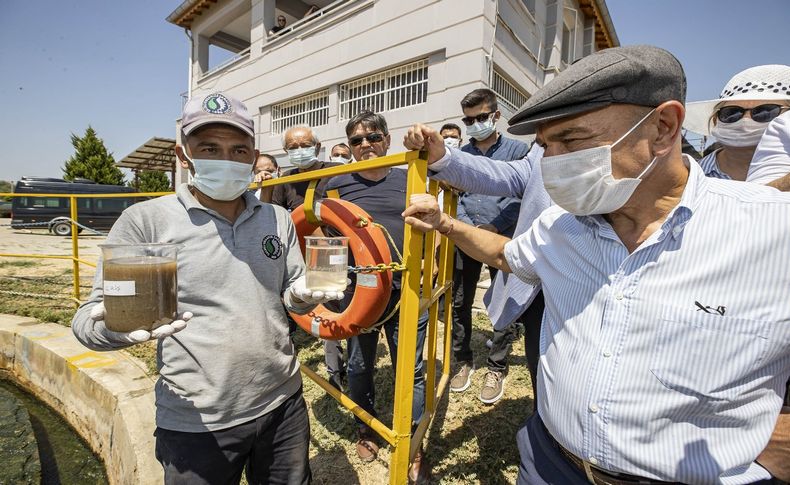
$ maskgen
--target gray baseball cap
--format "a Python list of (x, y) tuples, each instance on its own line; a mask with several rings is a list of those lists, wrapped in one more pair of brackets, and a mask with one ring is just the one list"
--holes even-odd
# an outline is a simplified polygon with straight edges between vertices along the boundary
[(211, 94), (191, 97), (184, 106), (182, 121), (182, 129), (186, 136), (199, 127), (211, 123), (227, 124), (239, 128), (254, 138), (254, 123), (245, 106), (240, 100), (221, 92), (216, 92)]
[(649, 107), (655, 107), (666, 101), (676, 100), (684, 104), (686, 93), (686, 78), (680, 62), (669, 52), (655, 46), (639, 45), (605, 49), (580, 59), (535, 93), (509, 121), (508, 132), (517, 135), (533, 134), (541, 123), (586, 112), (614, 104), (631, 104)]

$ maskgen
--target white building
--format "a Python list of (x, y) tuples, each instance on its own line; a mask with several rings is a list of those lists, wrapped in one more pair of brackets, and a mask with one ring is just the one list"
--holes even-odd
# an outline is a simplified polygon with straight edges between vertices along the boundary
[[(397, 152), (406, 129), (417, 121), (438, 127), (445, 122), (461, 123), (460, 99), (474, 88), (489, 87), (499, 95), (502, 124), (538, 89), (574, 60), (603, 48), (620, 45), (604, 0), (309, 0), (310, 4), (297, 0), (185, 0), (166, 20), (187, 30), (192, 40), (188, 95), (204, 95), (221, 89), (242, 100), (256, 119), (256, 144), (261, 151), (275, 155), (282, 161), (281, 133), (291, 125), (307, 123), (322, 140), (323, 151), (346, 139), (345, 124), (357, 111), (367, 108), (384, 114), (393, 138), (392, 152)], [(271, 35), (277, 16), (287, 17), (286, 29)], [(321, 9), (302, 19), (312, 3)]]

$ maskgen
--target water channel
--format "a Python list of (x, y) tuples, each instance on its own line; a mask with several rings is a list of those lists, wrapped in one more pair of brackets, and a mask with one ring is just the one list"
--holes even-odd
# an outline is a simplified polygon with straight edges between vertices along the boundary
[[(6, 405), (20, 404), (27, 412), (37, 446), (40, 469), (41, 483), (45, 485), (103, 485), (108, 484), (104, 466), (100, 459), (94, 455), (88, 446), (58, 414), (42, 402), (0, 375), (0, 400), (17, 400), (15, 403), (0, 403)], [(7, 475), (20, 472), (18, 466), (15, 471), (0, 465), (0, 483), (20, 483), (20, 477), (15, 478)], [(3, 444), (0, 441), (0, 464), (8, 461), (2, 456)], [(0, 422), (0, 428), (10, 426), (10, 424)], [(2, 406), (6, 409), (10, 406)]]

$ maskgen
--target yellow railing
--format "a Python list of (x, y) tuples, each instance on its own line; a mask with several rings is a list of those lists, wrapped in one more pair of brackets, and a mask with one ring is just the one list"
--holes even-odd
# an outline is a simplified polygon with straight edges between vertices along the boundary
[[(446, 389), (450, 377), (451, 327), (452, 298), (445, 298), (442, 367), (437, 369), (436, 359), (438, 347), (438, 314), (440, 297), (451, 289), (454, 259), (452, 242), (443, 236), (439, 248), (438, 275), (433, 285), (434, 255), (437, 234), (432, 232), (424, 236), (409, 226), (404, 226), (403, 263), (405, 267), (401, 291), (398, 339), (398, 354), (395, 377), (395, 390), (392, 428), (368, 413), (347, 396), (334, 388), (329, 382), (302, 364), (302, 372), (394, 447), (390, 465), (390, 483), (399, 485), (408, 483), (408, 469), (435, 416), (437, 405)], [(427, 162), (416, 150), (355, 163), (302, 173), (254, 184), (251, 188), (261, 188), (297, 182), (312, 181), (333, 176), (407, 164), (406, 201), (414, 194), (429, 192), (436, 196), (439, 191), (438, 182), (427, 182)], [(412, 434), (412, 411), (418, 318), (426, 310), (429, 316), (426, 340), (426, 395), (425, 408), (421, 419)], [(443, 211), (454, 216), (457, 199), (453, 192), (444, 192)], [(314, 196), (309, 189), (304, 200), (311, 201)]]
[(80, 198), (122, 198), (155, 197), (172, 193), (173, 192), (154, 192), (140, 193), (131, 192), (127, 193), (103, 194), (75, 194), (53, 193), (0, 193), (0, 197), (34, 197), (65, 198), (69, 200), (71, 227), (72, 255), (51, 255), (8, 253), (0, 253), (0, 257), (16, 257), (40, 259), (64, 259), (72, 261), (73, 284), (73, 294), (72, 299), (78, 306), (80, 302), (80, 264), (96, 267), (95, 263), (88, 262), (79, 258), (78, 233), (78, 207), (76, 201)]
[[(328, 381), (306, 366), (301, 364), (301, 371), (330, 395), (377, 433), (393, 447), (390, 466), (390, 483), (399, 485), (408, 483), (408, 469), (435, 416), (437, 407), (449, 381), (452, 331), (450, 327), (452, 306), (450, 296), (444, 299), (444, 325), (441, 369), (437, 369), (436, 360), (439, 342), (438, 317), (440, 297), (451, 290), (454, 258), (452, 241), (442, 236), (439, 247), (438, 270), (435, 286), (433, 280), (435, 262), (436, 232), (424, 235), (404, 224), (403, 266), (405, 266), (400, 299), (398, 346), (392, 426), (388, 426), (367, 412), (350, 398), (333, 387)], [(439, 191), (438, 182), (427, 180), (427, 162), (417, 151), (412, 151), (265, 181), (250, 185), (251, 189), (308, 181), (367, 170), (407, 165), (406, 201), (414, 194), (428, 192), (436, 196)], [(0, 254), (1, 257), (52, 258), (73, 260), (74, 272), (74, 299), (79, 303), (79, 264), (96, 265), (79, 259), (76, 198), (85, 197), (144, 197), (164, 195), (168, 193), (128, 193), (124, 194), (34, 194), (38, 197), (64, 197), (70, 200), (72, 227), (72, 255)], [(412, 409), (418, 320), (420, 315), (427, 310), (429, 317), (426, 339), (426, 396), (424, 412), (420, 421), (412, 433)], [(456, 195), (451, 192), (445, 192), (442, 211), (455, 216)], [(311, 184), (306, 200), (312, 200), (315, 184)], [(29, 196), (33, 194), (0, 194), (0, 196)]]

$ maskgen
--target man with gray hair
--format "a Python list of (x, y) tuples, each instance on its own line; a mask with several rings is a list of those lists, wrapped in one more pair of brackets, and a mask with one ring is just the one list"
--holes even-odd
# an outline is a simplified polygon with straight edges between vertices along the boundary
[[(321, 142), (310, 126), (305, 125), (297, 125), (286, 130), (281, 137), (283, 150), (288, 154), (288, 160), (295, 167), (282, 173), (283, 177), (339, 165), (341, 164), (334, 162), (325, 162), (318, 159), (321, 147)], [(272, 203), (279, 205), (290, 211), (303, 204), (309, 181), (275, 186), (272, 197)], [(317, 189), (321, 189), (326, 185), (326, 180), (320, 180)]]
[[(579, 60), (534, 95), (509, 122), (511, 134), (537, 134), (536, 144), (544, 150), (539, 162), (545, 188), (556, 205), (544, 211), (527, 232), (512, 240), (448, 218), (430, 195), (417, 194), (404, 214), (406, 222), (421, 230), (436, 230), (452, 239), (467, 254), (533, 284), (542, 284), (545, 301), (538, 371), (538, 411), (516, 435), (521, 459), (520, 484), (726, 483), (731, 484), (772, 483), (772, 475), (784, 479), (790, 450), (790, 415), (781, 413), (785, 384), (790, 376), (790, 235), (790, 197), (771, 188), (706, 177), (697, 163), (680, 151), (686, 83), (682, 66), (670, 53), (652, 46), (630, 46), (603, 50)], [(446, 147), (438, 133), (424, 125), (414, 125), (405, 138), (406, 147), (426, 149), (431, 165), (475, 164), (484, 176), (502, 180), (515, 179), (531, 160), (503, 164), (481, 157), (466, 157)]]

